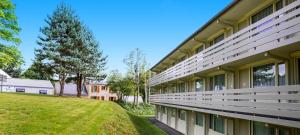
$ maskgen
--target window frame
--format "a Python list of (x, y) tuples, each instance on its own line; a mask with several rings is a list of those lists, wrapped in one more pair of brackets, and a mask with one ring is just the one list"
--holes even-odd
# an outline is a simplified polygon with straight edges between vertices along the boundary
[[(205, 115), (202, 113), (196, 112), (195, 115), (195, 125), (199, 126), (204, 127), (204, 123)], [(203, 120), (202, 121), (198, 121), (198, 117), (196, 116), (200, 116), (202, 118), (199, 120)], [(199, 124), (199, 122), (200, 122), (200, 123)]]
[[(199, 79), (197, 79), (194, 81), (195, 87), (195, 92), (198, 92), (205, 91), (205, 79), (201, 78)], [(202, 89), (197, 90), (197, 83), (200, 79), (202, 81)]]
[[(250, 21), (251, 19), (250, 23), (253, 24), (261, 20), (270, 15), (274, 13), (274, 8), (273, 4), (273, 3), (266, 6), (260, 10), (256, 12), (250, 16)], [(255, 22), (252, 21), (254, 20), (253, 17), (255, 16), (263, 12), (263, 11), (267, 11), (268, 8), (272, 9), (272, 13), (269, 14), (257, 20), (255, 20)]]
[[(225, 134), (225, 117), (219, 115), (211, 114), (209, 116), (209, 129), (213, 130), (215, 132), (222, 133), (220, 134)], [(215, 123), (216, 119), (214, 118), (220, 118), (222, 121), (222, 126), (223, 124), (222, 131), (217, 131)]]
[[(250, 76), (251, 80), (251, 88), (261, 88), (256, 86), (254, 86), (254, 68), (257, 67), (266, 65), (270, 64), (274, 64), (275, 69), (273, 70), (275, 71), (274, 86), (262, 86), (264, 87), (268, 87), (281, 86), (285, 86), (289, 84), (289, 78), (288, 80), (289, 74), (288, 75), (289, 70), (289, 66), (287, 62), (283, 61), (279, 62), (270, 62), (262, 64), (251, 66), (251, 72)], [(285, 72), (285, 78), (284, 76), (285, 83), (284, 85), (280, 85), (279, 78), (279, 65), (282, 65), (280, 64), (284, 64)]]

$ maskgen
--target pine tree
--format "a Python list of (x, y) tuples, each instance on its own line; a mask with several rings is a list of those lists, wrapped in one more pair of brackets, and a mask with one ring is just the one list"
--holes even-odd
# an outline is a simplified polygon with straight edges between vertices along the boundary
[(60, 84), (60, 96), (64, 95), (63, 94), (65, 81), (68, 76), (72, 73), (72, 66), (75, 61), (74, 54), (76, 54), (76, 47), (77, 43), (80, 38), (81, 24), (78, 17), (77, 17), (72, 9), (64, 4), (60, 4), (56, 9), (51, 16), (48, 16), (46, 20), (47, 26), (40, 29), (41, 34), (38, 38), (37, 42), (40, 48), (35, 50), (36, 58), (37, 61), (40, 61), (43, 68), (53, 74), (58, 76)]
[(77, 84), (77, 97), (81, 97), (82, 84), (86, 77), (93, 78), (100, 80), (104, 79), (105, 75), (101, 72), (103, 71), (106, 64), (106, 61), (107, 57), (103, 56), (103, 52), (99, 49), (99, 44), (95, 38), (92, 32), (87, 27), (83, 26), (82, 27), (80, 34), (80, 39), (77, 46), (74, 56), (76, 57), (76, 62), (74, 62), (74, 71), (76, 72)]

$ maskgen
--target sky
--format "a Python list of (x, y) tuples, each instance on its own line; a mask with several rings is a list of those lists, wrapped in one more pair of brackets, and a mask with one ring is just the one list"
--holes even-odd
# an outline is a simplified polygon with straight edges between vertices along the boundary
[(19, 35), (22, 41), (19, 47), (25, 61), (24, 70), (31, 65), (34, 58), (34, 49), (38, 47), (36, 43), (37, 38), (40, 34), (39, 29), (45, 25), (45, 18), (53, 13), (59, 3), (63, 2), (71, 6), (86, 26), (88, 26), (93, 32), (100, 44), (100, 48), (108, 57), (108, 61), (105, 73), (117, 69), (122, 72), (126, 72), (126, 67), (122, 60), (136, 47), (143, 51), (151, 67), (154, 65), (194, 32), (220, 11), (228, 5), (233, 0), (12, 0), (16, 7), (16, 13), (19, 25), (22, 29)]

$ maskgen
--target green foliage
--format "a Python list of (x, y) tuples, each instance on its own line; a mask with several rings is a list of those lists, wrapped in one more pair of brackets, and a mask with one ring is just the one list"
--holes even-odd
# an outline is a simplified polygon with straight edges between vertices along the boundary
[(161, 130), (150, 123), (146, 117), (142, 117), (131, 114), (114, 102), (100, 102), (95, 100), (64, 97), (43, 96), (35, 95), (26, 95), (14, 94), (0, 93), (0, 134), (23, 135), (35, 134), (62, 135), (140, 135), (157, 135), (164, 134)]
[(131, 113), (136, 115), (147, 116), (151, 116), (149, 115), (153, 116), (155, 113), (155, 107), (153, 105), (147, 104), (141, 104), (138, 106), (134, 106), (130, 103), (118, 102), (122, 107)]
[(0, 3), (0, 68), (9, 68), (7, 67), (14, 68), (19, 68), (23, 62), (23, 60), (20, 52), (16, 46), (14, 45), (18, 45), (21, 41), (16, 35), (20, 32), (20, 29), (17, 22), (17, 18), (15, 14), (15, 5), (9, 0), (1, 0)]
[(16, 44), (18, 44), (22, 41), (18, 38), (14, 36), (19, 33), (20, 29), (17, 22), (17, 18), (15, 14), (15, 5), (9, 0), (1, 0), (0, 3), (0, 39), (5, 41), (14, 43)]
[[(40, 29), (41, 34), (37, 41), (40, 47), (35, 50), (36, 57), (35, 61), (39, 61), (41, 70), (42, 69), (50, 76), (58, 75), (61, 86), (62, 84), (63, 86), (67, 77), (72, 77), (76, 76), (77, 87), (78, 97), (80, 97), (82, 82), (83, 79), (87, 77), (89, 78), (98, 78), (102, 79), (106, 76), (102, 72), (106, 64), (106, 57), (99, 48), (99, 44), (96, 40), (92, 32), (87, 27), (83, 25), (79, 18), (72, 9), (64, 4), (60, 4), (50, 17), (49, 16), (46, 20), (47, 25)], [(60, 94), (61, 96), (63, 93), (63, 87), (61, 87)]]
[(42, 68), (39, 64), (38, 62), (34, 62), (31, 66), (32, 67), (30, 67), (26, 70), (21, 75), (22, 78), (33, 79), (42, 80), (46, 80), (50, 79), (50, 76), (44, 71), (46, 70), (42, 70)]
[(118, 95), (119, 99), (123, 99), (123, 96), (127, 96), (133, 93), (133, 91), (136, 87), (134, 81), (131, 79), (127, 77), (122, 77), (122, 74), (117, 70), (113, 70), (109, 75), (107, 79), (108, 85), (110, 86), (110, 90)]
[(24, 63), (23, 58), (21, 54), (21, 53), (16, 46), (5, 46), (0, 44), (0, 69), (3, 68), (1, 69), (14, 68), (18, 68)]

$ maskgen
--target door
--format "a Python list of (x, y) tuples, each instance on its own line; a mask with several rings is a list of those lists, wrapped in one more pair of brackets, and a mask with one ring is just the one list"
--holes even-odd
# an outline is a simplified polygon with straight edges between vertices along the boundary
[(239, 88), (249, 88), (250, 84), (249, 86), (249, 69), (242, 69), (244, 70), (240, 70), (239, 73)]

